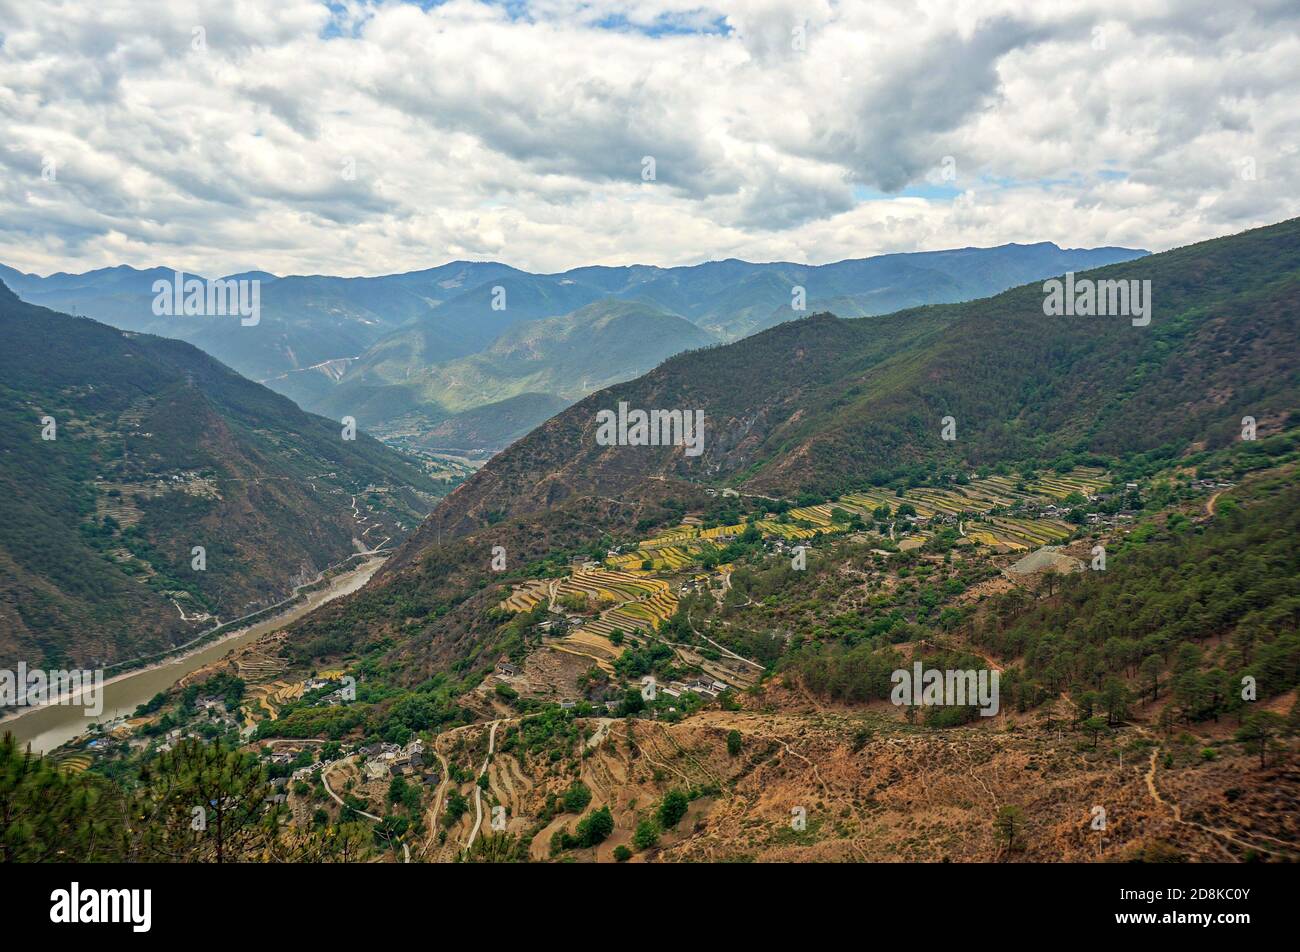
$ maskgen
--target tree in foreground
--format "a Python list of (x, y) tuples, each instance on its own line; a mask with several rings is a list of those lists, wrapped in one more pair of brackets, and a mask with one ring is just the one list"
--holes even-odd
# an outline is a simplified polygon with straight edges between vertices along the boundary
[(0, 862), (93, 862), (121, 860), (123, 849), (124, 808), (117, 790), (100, 778), (85, 774), (61, 773), (51, 761), (21, 748), (12, 735), (7, 732), (0, 741)]
[(272, 790), (265, 769), (252, 754), (236, 751), (219, 742), (210, 744), (187, 738), (140, 770), (141, 785), (134, 798), (129, 830), (136, 859), (166, 862), (225, 862), (266, 858), (275, 843), (284, 809), (267, 801)]

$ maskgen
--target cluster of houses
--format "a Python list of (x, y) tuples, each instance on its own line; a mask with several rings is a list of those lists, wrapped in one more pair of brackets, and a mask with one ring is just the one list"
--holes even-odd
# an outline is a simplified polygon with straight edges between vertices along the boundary
[[(612, 698), (601, 700), (591, 700), (583, 699), (583, 701), (591, 706), (593, 710), (599, 710), (612, 711), (618, 703), (618, 699)], [(561, 710), (574, 710), (580, 702), (573, 700), (561, 700), (560, 704)]]
[(684, 581), (679, 587), (679, 594), (705, 593), (710, 590), (710, 579), (708, 575), (696, 575)]
[(390, 743), (375, 743), (360, 748), (358, 752), (364, 759), (363, 772), (368, 780), (380, 780), (390, 777), (409, 775), (423, 775), (426, 782), (436, 781), (436, 775), (423, 773), (425, 762), (425, 751), (423, 743), (419, 738), (414, 738), (405, 747)]
[[(354, 698), (349, 695), (347, 686), (340, 686), (332, 692), (321, 697), (319, 701), (330, 707), (339, 706)], [(337, 679), (310, 678), (304, 682), (304, 692), (314, 691), (337, 683)]]
[(1094, 527), (1107, 527), (1112, 528), (1120, 524), (1132, 522), (1137, 514), (1137, 510), (1122, 510), (1113, 514), (1093, 513), (1086, 514), (1086, 524)]
[(324, 767), (327, 762), (318, 760), (306, 766), (298, 768), (292, 773), (291, 778), (294, 782), (301, 781), (308, 781)]
[(158, 745), (157, 750), (160, 754), (171, 750), (184, 739), (195, 738), (200, 738), (201, 735), (194, 731), (187, 728), (174, 728), (166, 733), (162, 742)]
[(710, 700), (714, 699), (731, 688), (724, 682), (708, 678), (698, 678), (690, 682), (671, 682), (668, 686), (659, 688), (660, 692), (670, 697), (679, 698), (684, 692), (690, 692)]
[(1196, 479), (1192, 485), (1196, 488), (1205, 491), (1215, 491), (1233, 488), (1234, 484), (1230, 482), (1219, 481), (1212, 479)]
[(582, 620), (581, 616), (569, 616), (559, 612), (551, 612), (551, 617), (545, 619), (538, 623), (537, 628), (542, 632), (552, 636), (559, 637), (567, 633), (569, 626), (575, 624), (580, 624)]

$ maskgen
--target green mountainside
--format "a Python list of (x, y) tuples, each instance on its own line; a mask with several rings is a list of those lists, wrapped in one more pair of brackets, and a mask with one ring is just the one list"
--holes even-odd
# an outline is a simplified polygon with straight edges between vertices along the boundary
[[(303, 412), (285, 398), (243, 378), (187, 343), (119, 330), (24, 303), (0, 285), (0, 325), (7, 345), (0, 351), (0, 613), (0, 658), (34, 663), (119, 661), (180, 642), (213, 625), (212, 615), (228, 620), (284, 597), (292, 587), (356, 551), (405, 534), (446, 490), (411, 463), (364, 434), (345, 442), (339, 424)], [(192, 570), (193, 546), (206, 549), (206, 570)], [(56, 421), (53, 440), (41, 439), (45, 416)]]
[[(1276, 431), (1300, 404), (1300, 376), (1294, 344), (1300, 334), (1300, 221), (1295, 220), (1087, 272), (1086, 278), (1150, 281), (1154, 312), (1148, 326), (1135, 326), (1129, 317), (1046, 317), (1043, 286), (1037, 282), (977, 301), (912, 309), (869, 320), (850, 321), (823, 314), (784, 324), (730, 345), (679, 355), (635, 380), (594, 393), (498, 455), (439, 508), (434, 520), (438, 532), (466, 531), (485, 524), (487, 515), (523, 515), (574, 495), (634, 493), (647, 477), (728, 483), (757, 492), (837, 491), (866, 483), (883, 485), (999, 460), (1054, 459), (1065, 454), (1146, 452), (1196, 443), (1219, 447), (1239, 434), (1243, 415), (1255, 417), (1263, 433)], [(690, 458), (678, 447), (598, 445), (596, 413), (624, 401), (632, 408), (703, 410), (706, 433), (702, 455)], [(945, 416), (955, 423), (955, 441), (941, 439)]]

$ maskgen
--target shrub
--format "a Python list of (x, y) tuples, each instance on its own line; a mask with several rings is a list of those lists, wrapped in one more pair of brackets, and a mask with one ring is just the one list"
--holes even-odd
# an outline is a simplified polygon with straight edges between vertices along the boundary
[(670, 829), (676, 826), (687, 812), (689, 801), (686, 794), (679, 789), (672, 789), (666, 793), (657, 811), (657, 817), (662, 828)]

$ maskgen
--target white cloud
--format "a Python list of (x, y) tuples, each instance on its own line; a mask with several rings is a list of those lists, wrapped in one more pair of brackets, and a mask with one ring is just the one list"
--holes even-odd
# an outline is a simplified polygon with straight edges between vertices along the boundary
[[(1062, 5), (1016, 0), (878, 3), (541, 0), (525, 8), (456, 0), (426, 10), (403, 4), (272, 2), (102, 0), (94, 4), (0, 0), (0, 261), (26, 270), (78, 270), (119, 263), (171, 265), (211, 273), (259, 267), (282, 273), (376, 274), (425, 267), (458, 257), (495, 258), (534, 271), (595, 263), (688, 263), (725, 256), (821, 262), (891, 251), (1046, 240), (1068, 245), (1130, 244), (1156, 250), (1300, 214), (1300, 32), (1290, 4), (1260, 2), (1245, 10), (1207, 2), (1143, 6), (1104, 2)], [(955, 162), (956, 182), (935, 176), (946, 155)], [(645, 155), (656, 158), (656, 181), (640, 178)]]

